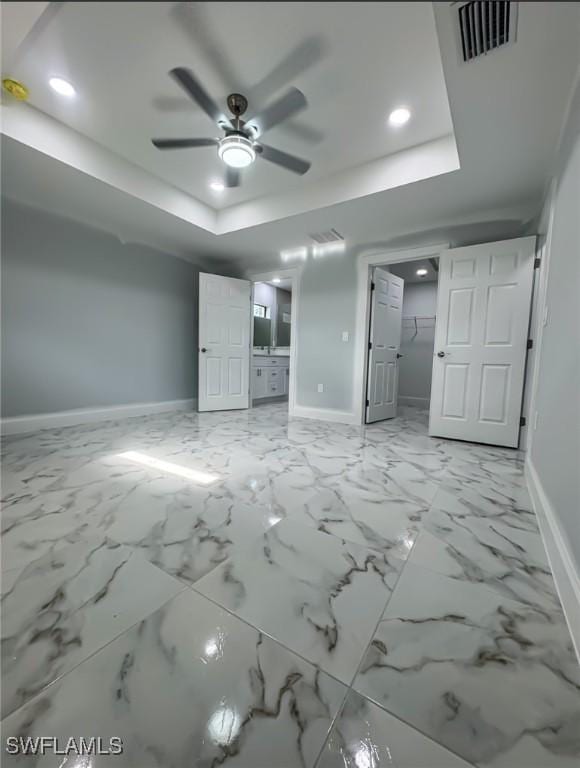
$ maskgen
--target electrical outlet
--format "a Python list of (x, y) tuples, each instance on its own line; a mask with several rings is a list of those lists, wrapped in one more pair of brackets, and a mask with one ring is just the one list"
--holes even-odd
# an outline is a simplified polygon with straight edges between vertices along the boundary
[(319, 383), (317, 388), (318, 392), (319, 393), (323, 393), (324, 389), (324, 385), (321, 383)]
[(342, 341), (344, 342), (348, 342), (349, 340), (349, 332), (347, 331), (343, 331), (342, 334)]

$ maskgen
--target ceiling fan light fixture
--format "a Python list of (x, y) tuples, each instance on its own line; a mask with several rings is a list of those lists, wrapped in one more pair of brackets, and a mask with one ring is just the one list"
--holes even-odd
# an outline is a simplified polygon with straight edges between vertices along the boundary
[(241, 135), (230, 135), (222, 139), (218, 146), (218, 154), (221, 160), (229, 166), (235, 168), (243, 168), (248, 166), (255, 161), (256, 155), (252, 141)]

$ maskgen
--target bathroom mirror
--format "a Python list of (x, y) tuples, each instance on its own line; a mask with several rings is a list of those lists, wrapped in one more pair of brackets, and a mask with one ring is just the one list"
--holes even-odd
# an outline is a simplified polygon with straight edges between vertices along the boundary
[(254, 284), (254, 303), (253, 307), (254, 325), (254, 338), (253, 345), (255, 349), (261, 349), (286, 348), (290, 347), (291, 319), (291, 290), (269, 283), (261, 282)]

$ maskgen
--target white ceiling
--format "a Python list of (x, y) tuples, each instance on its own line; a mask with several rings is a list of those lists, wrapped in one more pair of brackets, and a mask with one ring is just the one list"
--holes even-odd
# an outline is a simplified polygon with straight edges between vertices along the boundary
[[(17, 60), (16, 74), (29, 88), (31, 105), (216, 209), (282, 191), (306, 189), (313, 182), (349, 168), (452, 133), (452, 128), (431, 3), (216, 3), (128, 2), (102, 3), (64, 2)], [(271, 130), (264, 138), (268, 144), (312, 160), (312, 169), (302, 178), (259, 159), (243, 173), (243, 186), (217, 194), (208, 187), (211, 180), (222, 178), (224, 169), (214, 147), (161, 152), (151, 145), (151, 137), (212, 137), (224, 135), (166, 73), (177, 65), (190, 68), (227, 114), (226, 95), (237, 90), (249, 97), (248, 119), (293, 85), (304, 91), (309, 108), (294, 119)], [(387, 116), (395, 106), (409, 103), (415, 116), (405, 131), (387, 126)], [(64, 99), (49, 88), (48, 78), (59, 75), (74, 84), (78, 95), (73, 99)]]
[(285, 290), (291, 293), (292, 285), (292, 278), (280, 278), (278, 282), (268, 281), (263, 281), (272, 286), (278, 288)]
[[(176, 189), (174, 176), (169, 186), (159, 172), (150, 173), (86, 139), (81, 142), (60, 123), (38, 123), (32, 131), (19, 133), (17, 121), (3, 142), (3, 193), (20, 201), (93, 224), (129, 240), (142, 241), (187, 258), (208, 257), (230, 262), (235, 269), (260, 268), (280, 265), (280, 250), (307, 245), (310, 233), (338, 228), (351, 251), (446, 241), (460, 243), (520, 235), (538, 210), (552, 166), (566, 107), (578, 65), (578, 36), (580, 32), (580, 5), (567, 3), (520, 3), (517, 43), (471, 64), (459, 63), (453, 6), (439, 2), (435, 6), (436, 30), (461, 167), (449, 173), (442, 163), (440, 172), (420, 174), (429, 156), (423, 146), (387, 157), (397, 179), (374, 193), (354, 194), (344, 173), (317, 182), (304, 179), (306, 188), (262, 197), (230, 207), (214, 228), (203, 223), (204, 203)], [(300, 24), (303, 41), (313, 37), (307, 14), (319, 15), (333, 37), (335, 7), (358, 10), (348, 40), (348, 53), (365, 53), (367, 36), (373, 39), (377, 7), (396, 5), (404, 18), (404, 7), (419, 6), (431, 13), (431, 4), (332, 4), (298, 4), (300, 8), (291, 47), (297, 43)], [(95, 43), (85, 40), (90, 61), (95, 47), (143, 88), (133, 41), (121, 56), (118, 49), (96, 44), (102, 39), (95, 31)], [(255, 54), (246, 54), (253, 63), (242, 73), (250, 84), (258, 80), (258, 71), (269, 63), (271, 70), (283, 55), (280, 49), (267, 61), (259, 54), (257, 41), (269, 35), (277, 17), (268, 15), (269, 22), (243, 34), (254, 42)], [(303, 142), (301, 154), (314, 158), (325, 142), (307, 143), (308, 127), (318, 128), (307, 111), (277, 144), (282, 148), (297, 151), (289, 142)], [(327, 43), (312, 49), (325, 51), (314, 64), (291, 81), (307, 90), (336, 60), (335, 50)], [(222, 70), (208, 55), (206, 86), (218, 95), (228, 90), (215, 81)], [(381, 70), (395, 72), (401, 101), (408, 72), (387, 55)], [(334, 89), (334, 101), (316, 109), (345, 108), (355, 97)], [(131, 14), (138, 18), (146, 4), (116, 3), (119, 14)], [(369, 141), (388, 141), (383, 118), (379, 127), (367, 128)], [(27, 63), (35, 46), (62, 12), (25, 46)], [(161, 90), (151, 89), (148, 103), (173, 84), (161, 73)], [(373, 110), (377, 93), (363, 87), (368, 109)], [(111, 81), (91, 85), (110, 99)], [(114, 112), (106, 115), (110, 125), (124, 122)], [(62, 51), (76, 50), (75, 41), (64, 40)], [(42, 146), (43, 135), (53, 131), (51, 146)], [(334, 203), (328, 204), (328, 188), (335, 193)], [(274, 10), (284, 4), (257, 4)], [(111, 40), (117, 40), (117, 31), (110, 25)], [(352, 142), (346, 140), (343, 152), (350, 152)], [(107, 176), (101, 170), (109, 164), (112, 170)], [(28, 115), (44, 116), (25, 107)], [(134, 169), (130, 186), (127, 169)], [(63, 135), (55, 152), (59, 129)], [(385, 98), (382, 117), (389, 109)], [(408, 45), (414, 33), (407, 32)]]

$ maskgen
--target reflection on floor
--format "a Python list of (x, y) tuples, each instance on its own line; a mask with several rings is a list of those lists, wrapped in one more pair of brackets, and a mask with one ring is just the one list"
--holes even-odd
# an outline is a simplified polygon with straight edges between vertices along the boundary
[(577, 768), (580, 756), (580, 673), (525, 487), (521, 457), (514, 452), (428, 438), (425, 412), (407, 407), (399, 418), (363, 429), (306, 420), (287, 421), (285, 404), (226, 414), (172, 414), (57, 430), (5, 440), (3, 453), (2, 710), (4, 736), (33, 736), (122, 738), (124, 753), (87, 762), (48, 756), (6, 757), (6, 765), (206, 766), (357, 768), (458, 768), (470, 765), (504, 768)]

